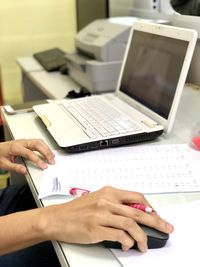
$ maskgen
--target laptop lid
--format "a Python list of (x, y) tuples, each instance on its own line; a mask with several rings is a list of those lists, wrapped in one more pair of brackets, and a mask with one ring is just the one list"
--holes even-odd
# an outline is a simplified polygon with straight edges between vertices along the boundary
[(193, 30), (157, 24), (141, 22), (134, 22), (124, 58), (116, 92), (119, 97), (135, 108), (151, 118), (163, 126), (165, 131), (168, 132), (171, 130), (187, 75), (195, 46), (197, 38), (197, 33)]

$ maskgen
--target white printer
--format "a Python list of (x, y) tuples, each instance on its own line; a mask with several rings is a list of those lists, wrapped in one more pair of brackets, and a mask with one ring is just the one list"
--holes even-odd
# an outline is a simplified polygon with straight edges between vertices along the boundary
[[(88, 25), (79, 32), (78, 33), (75, 38), (75, 42), (76, 52), (71, 54), (70, 53), (66, 55), (68, 71), (70, 77), (83, 87), (87, 88), (92, 93), (99, 93), (112, 91), (116, 88), (120, 70), (129, 34), (131, 27), (135, 21), (140, 18), (128, 17), (115, 17), (117, 18), (101, 19), (96, 20)], [(156, 20), (148, 19), (148, 21), (154, 21)]]

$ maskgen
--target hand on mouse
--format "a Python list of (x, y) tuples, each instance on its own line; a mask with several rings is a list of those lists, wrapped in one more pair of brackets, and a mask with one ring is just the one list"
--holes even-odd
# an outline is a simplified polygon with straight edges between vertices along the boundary
[(150, 205), (143, 195), (139, 193), (116, 189), (111, 187), (104, 187), (102, 189), (92, 193), (87, 194), (65, 204), (52, 206), (45, 208), (45, 213), (43, 213), (43, 221), (48, 239), (53, 240), (57, 240), (72, 243), (79, 243), (84, 244), (97, 243), (106, 240), (121, 242), (123, 250), (127, 250), (133, 246), (136, 241), (140, 251), (145, 252), (147, 249), (147, 238), (145, 234), (138, 224), (144, 224), (166, 233), (170, 233), (174, 230), (171, 224), (160, 218), (158, 214), (154, 213), (147, 213), (123, 204), (126, 203), (140, 203), (150, 207)]

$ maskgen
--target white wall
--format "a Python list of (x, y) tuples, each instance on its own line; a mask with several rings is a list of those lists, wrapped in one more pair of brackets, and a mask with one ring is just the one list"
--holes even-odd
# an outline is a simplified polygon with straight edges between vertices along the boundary
[(4, 99), (5, 103), (16, 103), (22, 101), (22, 94), (20, 86), (20, 79), (21, 77), (19, 68), (15, 61), (17, 57), (31, 56), (35, 52), (40, 51), (54, 47), (59, 47), (67, 51), (72, 51), (74, 48), (74, 38), (76, 30), (75, 4), (75, 0), (0, 0), (0, 63), (2, 74), (2, 80)]
[(133, 6), (134, 0), (110, 0), (109, 3), (109, 9), (110, 15), (111, 17), (122, 16), (130, 16), (131, 10)]

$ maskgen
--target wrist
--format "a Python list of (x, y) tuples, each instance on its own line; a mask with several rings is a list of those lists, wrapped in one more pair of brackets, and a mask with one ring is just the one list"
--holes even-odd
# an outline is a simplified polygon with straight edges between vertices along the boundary
[(56, 206), (52, 205), (54, 206), (50, 206), (43, 208), (41, 208), (40, 211), (41, 214), (39, 218), (38, 226), (38, 230), (45, 241), (50, 240), (56, 240), (56, 236), (57, 236), (56, 232), (58, 227), (56, 222), (58, 218), (57, 219), (56, 210)]
[(37, 240), (40, 242), (44, 242), (50, 240), (49, 236), (48, 223), (48, 218), (46, 217), (45, 210), (47, 208), (37, 208), (33, 210), (35, 211), (32, 215), (32, 232), (33, 232), (36, 239)]

